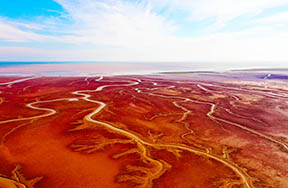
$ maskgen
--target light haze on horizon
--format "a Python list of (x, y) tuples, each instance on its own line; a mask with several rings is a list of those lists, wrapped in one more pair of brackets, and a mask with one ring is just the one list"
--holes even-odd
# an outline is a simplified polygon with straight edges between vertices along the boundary
[(197, 61), (204, 62), (260, 62), (282, 62), (284, 68), (288, 61), (288, 0), (200, 0), (76, 0), (1, 0), (0, 13), (0, 61), (108, 61), (171, 62), (182, 61), (193, 62)]

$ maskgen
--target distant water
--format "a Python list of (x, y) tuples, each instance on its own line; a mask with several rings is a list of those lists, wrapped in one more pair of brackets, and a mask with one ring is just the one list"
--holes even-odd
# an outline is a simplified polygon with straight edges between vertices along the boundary
[(17, 66), (34, 65), (45, 65), (49, 64), (53, 65), (54, 63), (54, 65), (61, 64), (83, 64), (81, 63), (88, 64), (95, 64), (95, 63), (99, 64), (110, 63), (108, 62), (79, 62), (73, 61), (69, 62), (71, 61), (54, 62), (53, 61), (51, 62), (42, 62), (38, 61), (40, 62), (35, 61), (27, 62), (1, 62), (0, 60), (0, 67), (10, 67)]
[(249, 63), (237, 63), (227, 62), (223, 63), (219, 62), (218, 63), (198, 62), (134, 62), (71, 62), (65, 61), (67, 62), (0, 62), (0, 74), (3, 75), (21, 74), (28, 75), (34, 74), (47, 75), (89, 75), (93, 74), (98, 75), (108, 75), (131, 74), (143, 74), (163, 72), (176, 72), (199, 71), (211, 71), (222, 72), (235, 69), (272, 68), (288, 68), (288, 64), (284, 63), (273, 63), (267, 62), (263, 63), (259, 62)]

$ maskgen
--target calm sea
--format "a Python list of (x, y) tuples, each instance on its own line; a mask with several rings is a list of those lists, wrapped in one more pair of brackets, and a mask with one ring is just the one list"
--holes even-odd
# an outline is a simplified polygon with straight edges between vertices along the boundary
[(288, 68), (288, 64), (286, 63), (257, 62), (251, 63), (243, 63), (227, 62), (223, 63), (217, 62), (212, 63), (204, 62), (136, 62), (70, 62), (0, 62), (0, 75), (15, 74), (34, 74), (57, 75), (76, 75), (99, 74), (104, 75), (127, 74), (145, 74), (149, 73), (170, 72), (176, 72), (199, 71), (211, 71), (222, 72), (230, 70), (239, 69), (267, 68)]

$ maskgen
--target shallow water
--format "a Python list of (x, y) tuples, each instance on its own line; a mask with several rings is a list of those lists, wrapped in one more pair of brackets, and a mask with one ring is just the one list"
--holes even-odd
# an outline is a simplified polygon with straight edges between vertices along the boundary
[(12, 75), (16, 73), (18, 74), (31, 75), (31, 74), (56, 76), (59, 75), (63, 76), (68, 75), (78, 76), (89, 75), (115, 75), (138, 74), (145, 74), (163, 72), (170, 72), (205, 71), (211, 71), (222, 72), (235, 69), (265, 68), (283, 68), (285, 64), (281, 63), (276, 64), (266, 63), (223, 63), (191, 62), (192, 63), (184, 62), (151, 62), (147, 63), (141, 62), (137, 63), (129, 62), (0, 62), (0, 75)]

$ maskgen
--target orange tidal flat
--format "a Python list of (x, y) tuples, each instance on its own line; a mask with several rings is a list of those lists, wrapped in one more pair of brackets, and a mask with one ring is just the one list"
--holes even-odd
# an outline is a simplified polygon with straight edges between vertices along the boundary
[(144, 188), (266, 188), (288, 188), (288, 85), (286, 81), (256, 79), (251, 72), (249, 78), (241, 77), (235, 80), (232, 75), (221, 77), (214, 75), (207, 76), (197, 74), (181, 75), (112, 76), (108, 77), (0, 77), (0, 188), (100, 188), (104, 187), (115, 188), (129, 187)]

